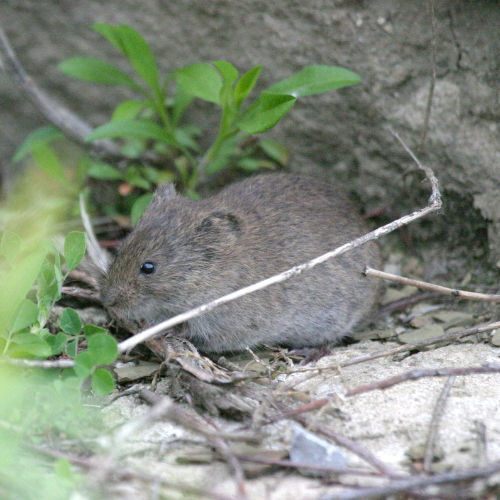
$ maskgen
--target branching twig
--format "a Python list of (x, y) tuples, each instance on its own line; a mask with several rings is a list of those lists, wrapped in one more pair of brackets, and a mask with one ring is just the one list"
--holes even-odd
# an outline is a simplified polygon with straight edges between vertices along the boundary
[(428, 486), (449, 483), (453, 483), (462, 481), (488, 477), (500, 471), (500, 462), (493, 462), (483, 467), (473, 468), (460, 471), (455, 471), (423, 477), (419, 476), (401, 480), (392, 481), (385, 485), (368, 488), (362, 488), (344, 493), (338, 493), (331, 495), (322, 495), (319, 500), (353, 500), (380, 497), (385, 498), (397, 492), (406, 491), (416, 488), (424, 488)]
[(138, 344), (166, 330), (212, 310), (219, 306), (278, 283), (283, 282), (333, 258), (352, 250), (370, 241), (375, 240), (411, 222), (439, 209), (442, 205), (437, 179), (430, 168), (421, 164), (414, 154), (402, 140), (396, 132), (390, 130), (416, 163), (419, 168), (424, 171), (431, 185), (432, 191), (429, 201), (429, 205), (423, 208), (383, 226), (335, 249), (305, 263), (296, 266), (288, 270), (243, 288), (159, 323), (127, 339), (119, 344), (119, 352), (129, 351)]
[(500, 295), (486, 294), (455, 289), (450, 288), (423, 281), (408, 278), (381, 271), (368, 267), (365, 270), (365, 276), (374, 277), (398, 283), (400, 284), (413, 286), (421, 289), (433, 291), (445, 295), (450, 295), (455, 297), (469, 300), (473, 300), (493, 302), (500, 302)]
[(476, 374), (496, 373), (500, 373), (500, 364), (485, 364), (487, 365), (459, 368), (442, 368), (420, 369), (411, 370), (402, 374), (369, 384), (357, 387), (346, 392), (346, 396), (350, 396), (357, 395), (374, 390), (382, 390), (406, 381), (419, 379), (425, 377), (460, 376)]
[(433, 413), (426, 442), (423, 465), (423, 470), (429, 473), (434, 455), (435, 442), (438, 432), (439, 425), (449, 393), (455, 380), (455, 376), (449, 376), (436, 402)]

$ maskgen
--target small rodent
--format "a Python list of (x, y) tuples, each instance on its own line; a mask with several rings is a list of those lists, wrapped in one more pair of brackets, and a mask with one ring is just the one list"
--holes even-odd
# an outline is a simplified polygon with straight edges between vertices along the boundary
[[(102, 301), (112, 317), (127, 324), (149, 326), (325, 253), (365, 233), (365, 223), (344, 194), (322, 180), (292, 174), (263, 174), (233, 184), (207, 199), (195, 200), (176, 195), (172, 185), (160, 186), (135, 228), (125, 240), (103, 279), (101, 289)], [(378, 280), (370, 280), (362, 274), (365, 266), (378, 267), (380, 260), (377, 244), (368, 243), (290, 279), (223, 305), (187, 322), (187, 336), (202, 352), (239, 351), (248, 346), (278, 344), (293, 347), (316, 346), (335, 341), (348, 334), (372, 310), (378, 295)]]

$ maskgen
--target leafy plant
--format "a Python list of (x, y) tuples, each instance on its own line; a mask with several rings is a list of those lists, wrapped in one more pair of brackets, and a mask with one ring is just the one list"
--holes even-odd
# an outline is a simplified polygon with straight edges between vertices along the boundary
[[(73, 57), (60, 63), (59, 69), (66, 74), (79, 79), (99, 84), (127, 87), (138, 94), (137, 98), (119, 103), (108, 122), (94, 129), (86, 140), (91, 141), (108, 138), (124, 140), (122, 153), (131, 160), (125, 170), (87, 157), (81, 163), (81, 171), (90, 177), (126, 183), (132, 187), (147, 191), (159, 183), (176, 179), (182, 190), (194, 197), (200, 174), (214, 174), (224, 169), (239, 168), (249, 172), (286, 164), (288, 155), (284, 147), (269, 139), (260, 140), (251, 138), (272, 128), (291, 110), (297, 99), (358, 83), (360, 78), (349, 70), (336, 66), (312, 65), (262, 91), (252, 101), (251, 96), (260, 76), (262, 67), (257, 65), (242, 74), (228, 61), (196, 62), (160, 77), (157, 63), (149, 45), (139, 33), (127, 25), (96, 24), (92, 27), (118, 50), (129, 62), (132, 72), (126, 73), (102, 59), (87, 57)], [(31, 150), (37, 162), (55, 181), (64, 182), (64, 173), (47, 144), (60, 136), (56, 129), (44, 128), (31, 134), (16, 154), (17, 161)], [(198, 127), (183, 122), (184, 113), (195, 97), (213, 104), (220, 109), (220, 123), (213, 143), (206, 151), (202, 151), (197, 141), (201, 133)], [(138, 161), (147, 150), (170, 159), (171, 170), (162, 170), (157, 167), (143, 165)], [(139, 193), (135, 198), (138, 205), (132, 208), (136, 214), (145, 207), (144, 198), (139, 200)]]
[[(114, 384), (111, 374), (105, 369), (98, 366), (112, 363), (118, 355), (116, 342), (104, 329), (91, 325), (83, 326), (77, 311), (66, 307), (61, 315), (58, 333), (51, 333), (46, 326), (52, 306), (61, 298), (62, 284), (70, 272), (78, 266), (85, 252), (85, 238), (82, 232), (70, 232), (65, 239), (62, 254), (55, 249), (54, 245), (47, 242), (30, 248), (16, 233), (5, 231), (0, 241), (0, 257), (3, 257), (3, 265), (0, 269), (0, 279), (3, 285), (0, 290), (0, 351), (3, 356), (30, 358), (45, 358), (63, 353), (75, 360), (74, 374), (81, 380), (91, 376), (93, 390), (98, 394), (106, 394), (112, 391)], [(88, 349), (78, 353), (79, 342), (85, 337)], [(36, 291), (31, 291), (34, 284)]]

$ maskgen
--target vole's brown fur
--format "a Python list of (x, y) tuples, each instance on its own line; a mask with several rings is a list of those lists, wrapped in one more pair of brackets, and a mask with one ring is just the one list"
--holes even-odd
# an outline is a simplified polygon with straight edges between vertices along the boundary
[[(367, 232), (362, 219), (344, 194), (320, 180), (291, 174), (270, 174), (256, 176), (231, 185), (217, 194), (201, 201), (195, 201), (176, 195), (169, 185), (158, 188), (150, 205), (124, 243), (102, 282), (102, 299), (110, 314), (119, 320), (145, 325), (150, 325), (299, 264), (337, 247)], [(188, 322), (188, 331), (192, 342), (204, 351), (232, 351), (259, 344), (278, 344), (296, 347), (320, 345), (348, 334), (372, 309), (378, 293), (378, 283), (363, 276), (362, 271), (366, 265), (377, 267), (380, 259), (377, 245), (369, 243), (289, 280), (231, 302)], [(155, 265), (154, 274), (144, 274), (140, 268), (145, 261)]]

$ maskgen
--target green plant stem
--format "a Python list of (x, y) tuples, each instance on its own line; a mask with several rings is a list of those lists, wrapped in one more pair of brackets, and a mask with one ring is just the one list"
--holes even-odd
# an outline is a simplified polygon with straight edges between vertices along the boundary
[(226, 133), (222, 130), (222, 126), (214, 142), (205, 155), (201, 163), (205, 165), (208, 164), (214, 160), (222, 147), (226, 141), (238, 133), (238, 129), (235, 128)]

